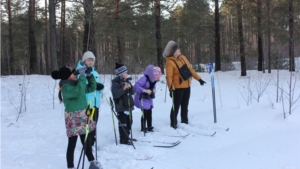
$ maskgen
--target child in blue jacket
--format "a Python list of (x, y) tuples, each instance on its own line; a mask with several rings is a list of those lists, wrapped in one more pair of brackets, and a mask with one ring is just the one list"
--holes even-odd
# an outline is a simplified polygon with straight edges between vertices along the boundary
[[(92, 51), (88, 51), (84, 53), (82, 58), (78, 63), (76, 69), (79, 69), (85, 66), (93, 68), (92, 69), (91, 73), (92, 73), (95, 79), (97, 84), (96, 86), (96, 90), (92, 92), (86, 94), (87, 102), (87, 104), (91, 104), (90, 106), (92, 110), (94, 107), (94, 120), (96, 123), (97, 125), (99, 114), (100, 100), (100, 96), (104, 88), (104, 86), (101, 82), (99, 73), (96, 70), (94, 66), (96, 58)], [(94, 136), (93, 139), (92, 146), (96, 140), (96, 130), (95, 130), (90, 134)], [(92, 112), (91, 110), (90, 112)]]

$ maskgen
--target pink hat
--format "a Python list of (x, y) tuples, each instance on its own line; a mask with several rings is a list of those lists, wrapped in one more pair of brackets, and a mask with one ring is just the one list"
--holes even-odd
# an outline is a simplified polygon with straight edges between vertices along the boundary
[(161, 76), (162, 75), (160, 67), (158, 67), (154, 66), (153, 69), (153, 73), (155, 80), (158, 80)]

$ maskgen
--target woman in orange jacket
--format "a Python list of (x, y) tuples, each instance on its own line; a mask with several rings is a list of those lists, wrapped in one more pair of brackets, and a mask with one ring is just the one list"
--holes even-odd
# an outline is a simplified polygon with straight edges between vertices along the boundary
[(198, 81), (199, 81), (201, 85), (204, 85), (206, 82), (201, 79), (201, 78), (195, 71), (185, 56), (181, 54), (178, 43), (173, 41), (169, 41), (165, 48), (163, 55), (166, 59), (166, 77), (167, 83), (173, 103), (171, 110), (170, 116), (171, 124), (170, 124), (175, 130), (177, 127), (177, 117), (179, 108), (181, 105), (181, 123), (188, 124), (188, 107), (190, 95), (190, 88), (192, 77)]

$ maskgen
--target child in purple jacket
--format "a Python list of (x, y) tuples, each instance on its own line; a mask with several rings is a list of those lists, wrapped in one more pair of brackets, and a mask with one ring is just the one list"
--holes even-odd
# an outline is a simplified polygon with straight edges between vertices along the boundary
[[(141, 118), (141, 131), (147, 132), (145, 131), (153, 132), (152, 120), (152, 116), (153, 100), (155, 98), (156, 88), (155, 90), (156, 83), (159, 79), (161, 76), (161, 69), (152, 65), (148, 65), (145, 71), (144, 72), (144, 76), (139, 79), (135, 84), (134, 86), (136, 90), (136, 93), (134, 97), (134, 103), (136, 107), (141, 109), (143, 112), (143, 114)], [(146, 121), (147, 123), (147, 128), (146, 125)]]

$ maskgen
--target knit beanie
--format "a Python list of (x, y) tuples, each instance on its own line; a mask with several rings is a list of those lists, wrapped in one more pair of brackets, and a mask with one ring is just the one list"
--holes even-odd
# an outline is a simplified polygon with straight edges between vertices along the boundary
[(178, 43), (175, 42), (171, 40), (172, 41), (169, 41), (165, 48), (164, 52), (163, 53), (163, 57), (166, 57), (173, 56), (176, 51), (179, 47)]
[(153, 74), (155, 79), (159, 79), (161, 76), (162, 75), (160, 67), (155, 67), (157, 66), (153, 67)]
[(120, 64), (116, 62), (115, 65), (115, 74), (118, 76), (122, 75), (122, 74), (127, 72), (127, 67), (122, 64)]
[(90, 58), (94, 60), (95, 62), (95, 55), (92, 53), (94, 52), (88, 51), (84, 53), (82, 58), (82, 62), (86, 61), (85, 60)]
[(74, 69), (70, 66), (63, 66), (65, 67), (61, 67), (58, 71), (56, 70), (57, 71), (52, 71), (51, 73), (51, 77), (56, 80), (59, 79), (63, 80), (67, 80), (75, 70), (76, 69)]

